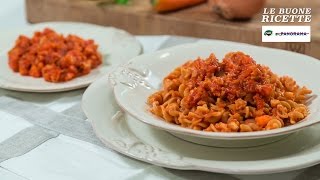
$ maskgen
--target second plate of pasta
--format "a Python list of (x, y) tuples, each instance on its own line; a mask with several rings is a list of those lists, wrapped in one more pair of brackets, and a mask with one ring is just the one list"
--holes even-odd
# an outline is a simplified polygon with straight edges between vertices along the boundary
[[(126, 64), (118, 68), (111, 74), (109, 79), (114, 85), (115, 98), (121, 107), (136, 118), (150, 125), (166, 130), (181, 138), (200, 144), (230, 146), (221, 142), (211, 143), (210, 139), (223, 140), (243, 140), (238, 144), (233, 142), (231, 146), (241, 146), (249, 140), (261, 139), (252, 144), (259, 145), (278, 140), (290, 133), (319, 122), (317, 118), (319, 114), (319, 92), (318, 85), (320, 81), (313, 78), (320, 75), (317, 71), (320, 67), (320, 62), (314, 58), (292, 52), (224, 41), (212, 41), (182, 45), (153, 53), (136, 57)], [(301, 67), (308, 69), (308, 73), (302, 71)]]
[(95, 80), (109, 72), (113, 68), (140, 54), (142, 50), (140, 43), (130, 34), (122, 30), (111, 27), (105, 27), (91, 24), (67, 22), (49, 22), (31, 25), (25, 28), (13, 29), (1, 32), (0, 53), (1, 60), (0, 63), (0, 88), (19, 91), (34, 92), (55, 92), (71, 90), (86, 87)]

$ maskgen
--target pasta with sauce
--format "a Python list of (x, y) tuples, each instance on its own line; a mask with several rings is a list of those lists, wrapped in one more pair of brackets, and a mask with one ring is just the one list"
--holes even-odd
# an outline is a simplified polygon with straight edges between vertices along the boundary
[(272, 72), (268, 67), (258, 64), (249, 56), (241, 52), (232, 52), (227, 54), (220, 63), (213, 53), (206, 59), (199, 58), (193, 61), (189, 61), (181, 66), (176, 68), (167, 76), (163, 79), (163, 89), (149, 96), (147, 102), (150, 107), (149, 110), (155, 115), (162, 118), (166, 121), (180, 126), (197, 130), (220, 132), (245, 132), (267, 130), (280, 128), (294, 124), (304, 119), (309, 113), (305, 102), (307, 95), (313, 92), (305, 87), (301, 87), (290, 77), (286, 76), (280, 77)]
[(63, 82), (68, 81), (80, 76), (85, 75), (90, 73), (90, 71), (98, 66), (102, 63), (102, 59), (101, 55), (97, 50), (98, 47), (93, 40), (85, 40), (75, 35), (70, 35), (64, 36), (55, 32), (51, 28), (46, 28), (41, 32), (35, 32), (33, 37), (31, 38), (21, 35), (17, 39), (14, 47), (8, 52), (10, 68), (15, 72), (19, 72), (22, 76), (43, 77), (46, 81), (53, 82)]

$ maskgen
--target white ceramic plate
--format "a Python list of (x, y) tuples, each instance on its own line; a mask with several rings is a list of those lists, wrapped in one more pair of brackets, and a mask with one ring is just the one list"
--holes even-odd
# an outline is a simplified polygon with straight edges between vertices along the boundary
[[(170, 132), (182, 138), (208, 145), (209, 142), (202, 142), (201, 138), (221, 140), (245, 140), (263, 138), (269, 138), (264, 142), (260, 141), (260, 144), (255, 141), (252, 145), (260, 145), (272, 141), (269, 137), (279, 136), (294, 132), (303, 128), (314, 124), (320, 122), (319, 114), (320, 79), (315, 77), (320, 77), (320, 61), (314, 58), (304, 55), (287, 51), (261, 47), (246, 44), (224, 41), (213, 40), (190, 44), (181, 45), (153, 53), (142, 55), (134, 58), (128, 63), (115, 69), (110, 76), (110, 79), (114, 85), (114, 91), (115, 97), (120, 107), (136, 118), (143, 122), (153, 126)], [(299, 85), (305, 85), (313, 91), (313, 96), (308, 105), (311, 114), (304, 120), (294, 125), (282, 128), (266, 131), (238, 133), (209, 132), (194, 130), (168, 123), (155, 116), (147, 110), (148, 106), (146, 105), (147, 97), (159, 89), (165, 76), (174, 69), (189, 60), (193, 60), (200, 56), (204, 58), (213, 53), (221, 60), (225, 54), (233, 51), (242, 51), (251, 56), (259, 63), (269, 66), (272, 71), (280, 75), (288, 75), (294, 78)], [(241, 146), (241, 144), (235, 144), (232, 141), (231, 146)], [(219, 143), (212, 145), (224, 146)]]
[(90, 85), (84, 93), (82, 101), (82, 107), (87, 117), (92, 123), (95, 133), (106, 146), (116, 151), (133, 158), (146, 162), (160, 166), (177, 169), (192, 170), (197, 170), (233, 174), (264, 174), (288, 171), (304, 168), (320, 163), (320, 126), (316, 125), (295, 133), (280, 141), (270, 144), (256, 147), (246, 148), (217, 148), (199, 145), (187, 142), (173, 136), (165, 131), (154, 128), (142, 122), (123, 112), (117, 104), (114, 98), (111, 85), (108, 82), (108, 76), (104, 77)]
[[(122, 30), (114, 28), (82, 23), (60, 22), (50, 22), (48, 23), (43, 23), (32, 25), (26, 28), (19, 28), (1, 32), (0, 37), (1, 41), (0, 42), (0, 88), (20, 91), (35, 92), (53, 92), (64, 91), (86, 87), (95, 80), (110, 71), (111, 69), (120, 64), (126, 62), (130, 59), (140, 54), (142, 50), (140, 43), (130, 34)], [(98, 50), (100, 51), (103, 56), (103, 64), (93, 70), (90, 74), (76, 78), (70, 81), (62, 83), (51, 83), (47, 82), (42, 78), (35, 78), (28, 76), (22, 76), (18, 73), (14, 73), (9, 67), (7, 53), (14, 45), (15, 41), (20, 34), (23, 34), (31, 37), (35, 31), (41, 31), (46, 27), (51, 28), (57, 32), (65, 35), (70, 34), (74, 34), (86, 39), (93, 39), (99, 46)]]

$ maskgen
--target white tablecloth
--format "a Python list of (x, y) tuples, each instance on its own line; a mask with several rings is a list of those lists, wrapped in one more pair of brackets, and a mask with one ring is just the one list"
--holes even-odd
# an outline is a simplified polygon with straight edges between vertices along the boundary
[[(47, 94), (25, 93), (4, 90), (0, 88), (0, 180), (85, 180), (90, 179), (94, 180), (117, 179), (223, 179), (231, 180), (240, 179), (320, 179), (320, 166), (315, 166), (307, 169), (279, 174), (252, 176), (234, 176), (223, 174), (211, 173), (196, 171), (186, 171), (174, 170), (158, 167), (128, 158), (102, 146), (92, 133), (90, 124), (83, 113), (80, 106), (81, 97), (85, 89), (62, 93), (51, 93)], [(28, 25), (25, 18), (24, 1), (22, 0), (1, 1), (0, 12), (0, 34), (2, 29), (21, 27)], [(137, 39), (142, 43), (145, 53), (182, 43), (196, 41), (196, 39), (179, 37), (165, 36), (137, 36)]]

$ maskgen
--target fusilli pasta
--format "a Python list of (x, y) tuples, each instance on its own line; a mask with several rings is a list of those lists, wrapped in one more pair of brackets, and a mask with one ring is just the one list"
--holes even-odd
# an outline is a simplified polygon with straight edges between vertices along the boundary
[(295, 80), (287, 76), (280, 77), (273, 73), (268, 67), (258, 64), (249, 56), (241, 52), (232, 52), (227, 54), (220, 63), (213, 53), (206, 59), (199, 58), (193, 61), (189, 61), (176, 69), (163, 79), (163, 89), (149, 96), (148, 101), (152, 113), (170, 123), (197, 130), (220, 132), (245, 132), (275, 129), (294, 124), (305, 118), (308, 114), (308, 108), (304, 103), (308, 94), (313, 92), (307, 88), (298, 86)]

